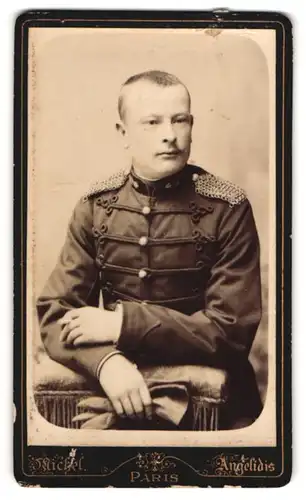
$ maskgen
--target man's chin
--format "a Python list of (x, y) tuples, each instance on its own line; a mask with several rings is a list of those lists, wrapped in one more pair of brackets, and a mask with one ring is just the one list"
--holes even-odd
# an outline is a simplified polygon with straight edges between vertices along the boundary
[(179, 158), (167, 159), (165, 160), (159, 157), (148, 166), (144, 167), (139, 166), (134, 164), (134, 169), (136, 174), (145, 179), (152, 180), (152, 181), (161, 179), (172, 175), (178, 172), (183, 169), (187, 162), (187, 160), (182, 162), (182, 158), (178, 159)]
[(186, 164), (186, 162), (179, 161), (176, 159), (159, 159), (159, 160), (154, 166), (154, 170), (157, 175), (159, 175), (159, 178), (166, 177), (168, 176), (176, 173), (183, 169)]

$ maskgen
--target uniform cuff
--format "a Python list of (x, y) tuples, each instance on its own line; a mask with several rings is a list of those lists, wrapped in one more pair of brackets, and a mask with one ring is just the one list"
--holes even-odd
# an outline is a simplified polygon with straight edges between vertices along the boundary
[(152, 330), (161, 325), (161, 323), (152, 310), (155, 307), (147, 304), (141, 304), (134, 302), (122, 302), (123, 312), (123, 318), (120, 336), (119, 336), (116, 347), (125, 353), (136, 353), (141, 355), (140, 349), (142, 341)]
[(120, 351), (117, 350), (113, 351), (108, 354), (102, 359), (98, 365), (96, 372), (96, 376), (99, 380), (101, 372), (102, 368), (106, 361), (112, 357), (113, 356), (118, 354), (122, 355), (124, 354)]

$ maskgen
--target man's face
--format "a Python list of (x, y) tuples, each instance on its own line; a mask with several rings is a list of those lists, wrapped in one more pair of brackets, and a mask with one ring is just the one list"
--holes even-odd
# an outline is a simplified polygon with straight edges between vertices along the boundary
[(192, 125), (193, 120), (190, 111), (190, 101), (186, 89), (181, 85), (162, 87), (150, 82), (140, 81), (127, 88), (124, 97), (124, 122), (119, 127), (124, 138), (125, 147), (129, 150), (133, 166), (136, 172), (146, 178), (154, 180), (170, 175), (182, 169), (188, 160), (190, 152)]

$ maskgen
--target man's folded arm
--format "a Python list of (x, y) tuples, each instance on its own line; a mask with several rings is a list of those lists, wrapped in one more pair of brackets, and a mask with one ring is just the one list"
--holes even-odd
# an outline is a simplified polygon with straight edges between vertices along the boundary
[(99, 289), (98, 270), (95, 264), (95, 257), (94, 240), (92, 234), (92, 212), (91, 203), (84, 203), (80, 200), (74, 211), (69, 226), (65, 243), (56, 266), (37, 301), (37, 310), (42, 338), (46, 351), (52, 359), (78, 372), (92, 375), (96, 377), (101, 366), (101, 361), (108, 355), (116, 351), (114, 345), (69, 346), (60, 341), (61, 326), (56, 322), (68, 311), (72, 309), (87, 306), (99, 307)]
[(156, 305), (131, 302), (123, 302), (123, 321), (120, 335), (117, 344), (118, 348), (136, 361), (147, 360), (152, 363), (179, 364), (206, 364), (226, 368), (231, 366), (237, 361), (247, 358), (261, 317), (261, 292), (258, 237), (251, 207), (248, 201), (244, 201), (241, 205), (228, 208), (220, 224), (218, 242), (217, 257), (211, 272), (205, 296), (205, 308), (189, 316), (174, 310)]

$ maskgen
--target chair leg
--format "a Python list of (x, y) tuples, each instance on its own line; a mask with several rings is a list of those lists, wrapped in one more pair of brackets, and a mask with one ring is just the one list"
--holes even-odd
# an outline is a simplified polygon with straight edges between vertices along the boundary
[(193, 430), (208, 431), (215, 431), (219, 429), (219, 411), (220, 413), (219, 405), (208, 402), (202, 399), (198, 399), (194, 398), (192, 403), (193, 411)]

